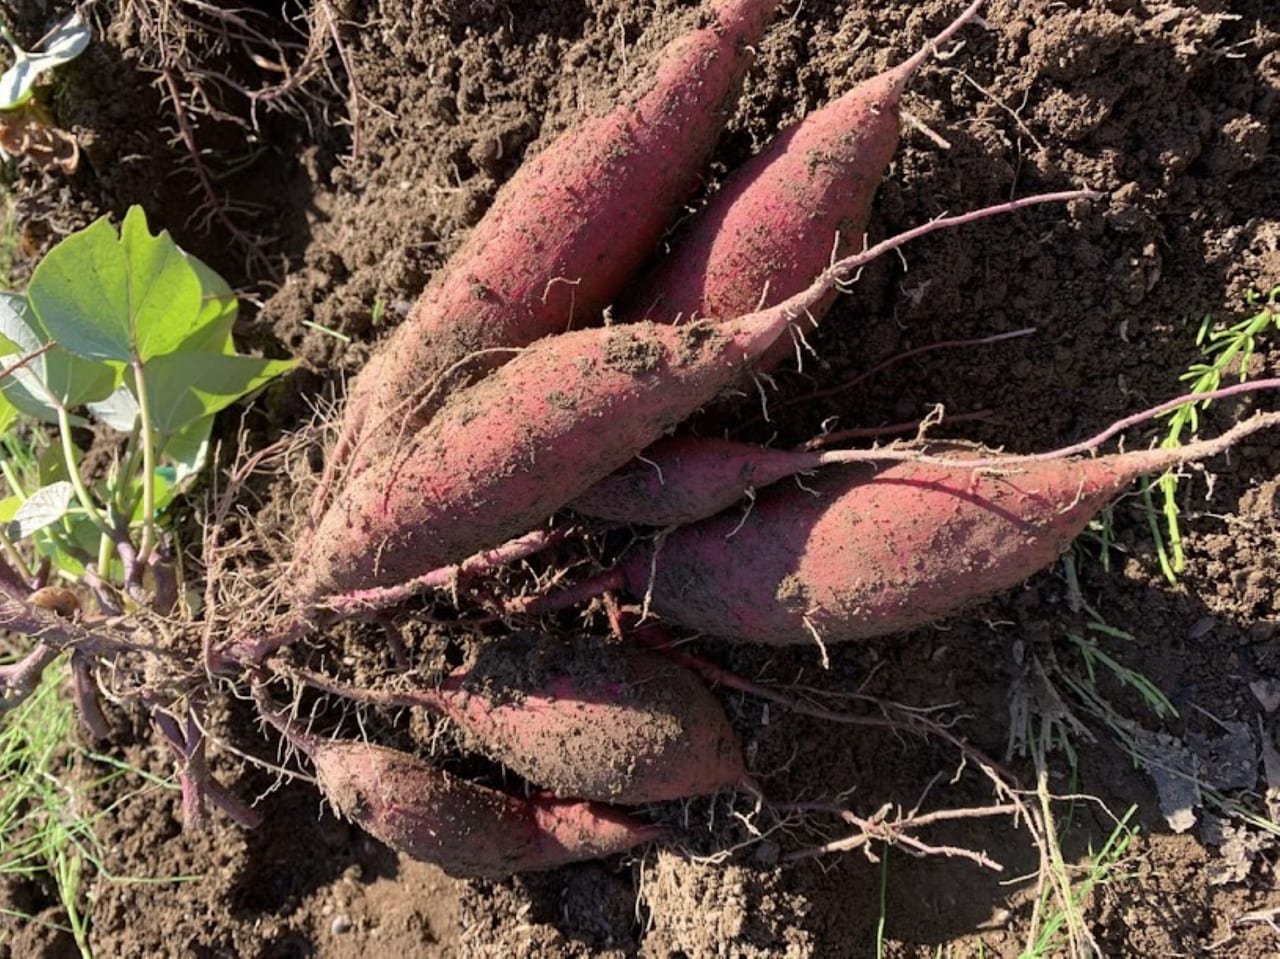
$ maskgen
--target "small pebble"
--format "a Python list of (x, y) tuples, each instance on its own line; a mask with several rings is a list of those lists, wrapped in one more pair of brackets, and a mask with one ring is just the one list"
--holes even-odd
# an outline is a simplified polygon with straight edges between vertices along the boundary
[(344, 914), (339, 914), (332, 919), (330, 926), (331, 934), (335, 935), (340, 935), (349, 931), (352, 927), (352, 923), (349, 917)]

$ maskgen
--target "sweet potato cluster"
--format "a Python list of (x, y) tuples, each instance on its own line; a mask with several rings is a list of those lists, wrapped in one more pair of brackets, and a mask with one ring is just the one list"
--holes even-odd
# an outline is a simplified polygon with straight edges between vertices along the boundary
[[(658, 244), (694, 191), (778, 0), (707, 0), (697, 25), (663, 49), (643, 90), (605, 115), (589, 117), (527, 161), (352, 387), (288, 590), (309, 623), (396, 599), (537, 550), (553, 514), (666, 530), (662, 538), (641, 538), (612, 571), (566, 592), (506, 606), (514, 616), (609, 591), (639, 599), (666, 625), (740, 642), (821, 645), (894, 633), (945, 617), (1046, 567), (1132, 478), (1187, 458), (1176, 451), (1023, 463), (1000, 469), (975, 450), (928, 451), (880, 466), (836, 453), (791, 452), (672, 434), (693, 412), (791, 356), (865, 257), (864, 235), (875, 190), (899, 143), (900, 94), (916, 69), (978, 13), (976, 2), (916, 55), (807, 116), (731, 175), (657, 257)], [(498, 643), (438, 686), (396, 694), (393, 701), (446, 715), (483, 751), (545, 793), (520, 798), (460, 780), (415, 757), (377, 746), (324, 740), (302, 732), (263, 704), (288, 739), (313, 761), (323, 790), (336, 808), (391, 845), (463, 875), (496, 876), (616, 852), (657, 837), (659, 831), (619, 805), (639, 805), (752, 785), (734, 730), (698, 677), (670, 659), (614, 641), (569, 644), (525, 632)], [(751, 493), (751, 511), (732, 508)]]

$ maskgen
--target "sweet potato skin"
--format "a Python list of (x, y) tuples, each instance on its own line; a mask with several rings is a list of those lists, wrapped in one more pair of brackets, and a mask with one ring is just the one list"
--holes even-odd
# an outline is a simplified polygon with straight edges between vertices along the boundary
[(833, 469), (806, 480), (805, 487), (783, 485), (760, 496), (745, 519), (738, 510), (672, 532), (654, 557), (645, 549), (628, 559), (622, 571), (631, 593), (647, 596), (651, 609), (669, 622), (727, 639), (768, 644), (854, 641), (912, 629), (946, 617), (1013, 586), (1052, 563), (1097, 512), (1147, 466), (1147, 458), (1105, 457), (1099, 459), (1034, 463), (1000, 474), (955, 467), (896, 464), (878, 472), (859, 467)]
[(639, 457), (594, 485), (571, 502), (570, 507), (582, 516), (613, 522), (655, 526), (681, 526), (711, 517), (757, 491), (795, 473), (822, 465), (820, 454), (776, 450), (717, 438), (678, 437), (659, 440)]
[(488, 754), (525, 779), (556, 794), (623, 804), (643, 804), (709, 794), (741, 784), (747, 777), (740, 744), (719, 703), (693, 673), (657, 655), (615, 644), (558, 642), (547, 637), (526, 635), (489, 645), (470, 668), (453, 673), (438, 692), (442, 709)]
[(493, 374), (460, 393), (394, 456), (389, 456), (345, 486), (317, 525), (309, 554), (299, 557), (293, 576), (300, 600), (315, 603), (330, 594), (397, 584), (523, 534), (632, 457), (729, 385), (788, 326), (788, 311), (777, 308), (730, 323), (677, 326), (644, 324), (580, 331), (538, 341)]
[(545, 336), (593, 323), (631, 280), (696, 186), (759, 39), (779, 0), (712, 0), (701, 26), (671, 42), (661, 53), (652, 84), (636, 98), (599, 117), (589, 116), (525, 163), (499, 193), (493, 205), (383, 348), (384, 361), (377, 382), (371, 381), (358, 442), (344, 429), (341, 445), (352, 448), (351, 474), (357, 475), (430, 419), (448, 388), (427, 400), (426, 394), (448, 370), (450, 386), (456, 389), (512, 358), (509, 351)]
[(473, 878), (503, 878), (518, 872), (551, 869), (569, 862), (611, 855), (659, 837), (660, 830), (600, 804), (550, 799), (524, 800), (455, 778), (407, 754), (371, 744), (309, 740), (304, 747), (315, 765), (321, 788), (338, 811), (395, 850), (439, 866), (453, 876)]
[[(830, 261), (861, 247), (877, 187), (899, 145), (901, 74), (893, 69), (869, 79), (780, 135), (761, 153), (734, 172), (677, 241), (671, 254), (637, 285), (618, 312), (623, 320), (649, 319), (668, 323), (683, 318), (736, 316), (782, 300), (805, 288)], [(783, 339), (768, 352), (760, 365), (767, 370), (795, 352), (789, 339)], [(834, 291), (811, 310), (816, 318), (826, 312), (835, 296)]]
[[(782, 301), (806, 288), (831, 261), (861, 247), (877, 186), (899, 144), (901, 87), (910, 71), (900, 68), (875, 76), (801, 121), (734, 173), (676, 241), (672, 254), (650, 271), (618, 309), (621, 321), (685, 322), (698, 318), (739, 316)], [(755, 489), (805, 467), (785, 468), (781, 453), (765, 451), (740, 463), (743, 475), (734, 477), (735, 460), (744, 451), (726, 448), (720, 456), (708, 440), (702, 448), (661, 446), (585, 493), (572, 507), (583, 516), (649, 525), (677, 525), (713, 515)], [(790, 336), (782, 336), (767, 349), (756, 365), (767, 372), (798, 352)], [(819, 320), (837, 296), (834, 290), (808, 307), (808, 317)], [(679, 475), (669, 487), (649, 464), (669, 460)]]

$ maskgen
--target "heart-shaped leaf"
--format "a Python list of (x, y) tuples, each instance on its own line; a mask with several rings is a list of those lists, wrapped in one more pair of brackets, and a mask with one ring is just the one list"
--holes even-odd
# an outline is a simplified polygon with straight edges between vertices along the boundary
[(63, 240), (45, 256), (33, 272), (27, 295), (37, 319), (50, 338), (73, 353), (89, 359), (118, 361), (147, 360), (173, 351), (200, 326), (203, 302), (202, 281), (191, 261), (165, 232), (152, 237), (140, 206), (129, 209), (118, 235), (105, 217)]

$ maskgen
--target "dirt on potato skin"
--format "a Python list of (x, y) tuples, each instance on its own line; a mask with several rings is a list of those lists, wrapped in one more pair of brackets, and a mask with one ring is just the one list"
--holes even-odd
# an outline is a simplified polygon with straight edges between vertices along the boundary
[[(1200, 316), (1238, 313), (1246, 290), (1280, 284), (1280, 9), (1267, 1), (993, 0), (957, 56), (923, 70), (904, 106), (950, 146), (910, 129), (879, 193), (870, 234), (879, 238), (932, 217), (1042, 190), (1086, 186), (1108, 194), (1098, 203), (1032, 211), (931, 238), (871, 267), (811, 339), (820, 355), (778, 381), (783, 399), (835, 385), (886, 358), (927, 343), (1035, 327), (1034, 337), (920, 356), (841, 395), (775, 409), (766, 425), (754, 397), (716, 410), (713, 425), (743, 438), (799, 443), (834, 415), (842, 428), (915, 420), (940, 402), (952, 413), (992, 410), (991, 418), (940, 431), (1027, 452), (1073, 441), (1177, 391)], [(206, 835), (181, 831), (175, 793), (152, 790), (126, 799), (102, 824), (106, 863), (116, 876), (202, 875), (199, 881), (140, 886), (94, 879), (91, 938), (98, 955), (356, 956), (374, 951), (416, 956), (864, 956), (874, 951), (883, 878), (886, 955), (1017, 955), (1032, 893), (965, 862), (890, 853), (883, 868), (858, 854), (779, 866), (779, 856), (818, 837), (780, 830), (716, 863), (696, 860), (751, 838), (729, 815), (751, 804), (726, 798), (653, 812), (681, 827), (681, 847), (496, 883), (461, 883), (393, 854), (328, 814), (305, 782), (268, 791), (273, 777), (222, 755), (217, 771), (260, 802), (268, 824), (251, 835), (219, 819)], [(242, 325), (250, 338), (303, 356), (309, 370), (273, 396), (253, 423), (264, 441), (305, 414), (312, 396), (341, 389), (525, 157), (570, 123), (577, 110), (606, 105), (637, 65), (691, 16), (684, 0), (581, 0), (528, 4), (358, 0), (343, 35), (363, 99), (360, 157), (332, 129), (310, 140), (299, 126), (265, 137), (271, 151), (241, 176), (255, 196), (271, 195), (286, 279)], [(1159, 576), (1145, 519), (1130, 498), (1116, 509), (1113, 569), (1082, 565), (1082, 592), (1110, 623), (1138, 639), (1106, 649), (1168, 693), (1181, 713), (1175, 733), (1212, 732), (1216, 720), (1270, 723), (1248, 684), (1280, 677), (1278, 582), (1280, 441), (1262, 434), (1182, 485), (1189, 568), (1175, 588)], [(992, 756), (1005, 752), (1011, 694), (1020, 674), (1012, 646), (1049, 642), (1073, 626), (1060, 576), (1051, 573), (940, 627), (831, 652), (825, 671), (815, 650), (763, 651), (702, 642), (700, 652), (745, 675), (862, 692), (919, 706), (958, 702), (964, 735)], [(1264, 848), (1239, 880), (1211, 886), (1205, 867), (1226, 859), (1226, 849), (1167, 829), (1150, 780), (1106, 739), (1080, 748), (1077, 782), (1059, 757), (1056, 789), (1096, 794), (1114, 811), (1138, 804), (1137, 877), (1102, 890), (1089, 909), (1100, 942), (1111, 955), (1275, 954), (1275, 934), (1240, 917), (1277, 906), (1274, 848)], [(110, 37), (72, 71), (62, 120), (87, 143), (88, 164), (69, 181), (18, 168), (17, 198), (51, 236), (135, 202), (240, 285), (267, 279), (247, 274), (243, 252), (189, 224), (154, 94)], [(758, 150), (776, 130), (907, 54), (960, 7), (958, 3), (860, 5), (815, 0), (784, 11), (766, 39), (707, 180)], [(928, 790), (927, 808), (991, 804), (990, 788), (972, 773), (949, 785), (958, 757), (946, 745), (789, 715), (744, 696), (722, 695), (767, 794), (776, 800), (847, 797), (865, 815), (889, 801), (909, 808)], [(1018, 877), (1037, 865), (1025, 835), (994, 820), (930, 831), (929, 839), (983, 849)], [(172, 761), (136, 718), (117, 715), (120, 757), (163, 777)], [(67, 937), (5, 919), (15, 938), (0, 944), (12, 956), (68, 954)], [(1113, 825), (1097, 805), (1082, 802), (1069, 823), (1068, 855), (1099, 845)], [(243, 749), (274, 759), (245, 710), (229, 709), (215, 728)], [(1204, 419), (1209, 432), (1272, 402), (1264, 396), (1216, 405)], [(0, 899), (36, 913), (51, 907), (49, 889), (4, 884)], [(1130, 692), (1104, 681), (1104, 692), (1141, 723), (1156, 726)], [(1280, 350), (1271, 336), (1252, 360), (1251, 374), (1277, 369)], [(141, 181), (112, 162), (137, 154)], [(330, 92), (331, 117), (342, 116), (343, 96)], [(353, 338), (345, 344), (307, 321)]]

